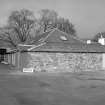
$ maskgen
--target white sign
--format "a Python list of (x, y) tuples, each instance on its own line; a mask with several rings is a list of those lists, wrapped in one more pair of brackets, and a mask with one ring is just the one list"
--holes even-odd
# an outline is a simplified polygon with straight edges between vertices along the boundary
[(35, 68), (23, 68), (23, 72), (31, 72), (32, 73), (34, 69)]

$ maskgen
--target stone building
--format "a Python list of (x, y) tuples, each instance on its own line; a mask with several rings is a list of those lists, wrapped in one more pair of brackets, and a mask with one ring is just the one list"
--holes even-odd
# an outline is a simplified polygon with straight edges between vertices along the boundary
[(21, 71), (22, 70), (25, 68), (33, 68), (34, 71), (38, 71), (57, 72), (73, 72), (80, 71), (97, 70), (101, 70), (105, 68), (105, 47), (99, 44), (87, 44), (78, 38), (67, 34), (57, 29), (54, 29), (54, 30), (44, 33), (41, 35), (36, 36), (35, 40), (32, 45), (19, 45), (20, 50), (18, 53), (18, 67)]

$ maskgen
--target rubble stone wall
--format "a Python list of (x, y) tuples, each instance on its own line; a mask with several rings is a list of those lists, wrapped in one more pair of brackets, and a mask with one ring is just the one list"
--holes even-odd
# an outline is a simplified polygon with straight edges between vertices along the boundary
[(39, 52), (27, 52), (27, 64), (25, 64), (25, 67), (28, 68), (33, 67), (35, 71), (39, 71), (52, 72), (74, 72), (85, 71), (89, 71), (93, 70), (93, 71), (97, 70), (101, 70), (102, 68), (102, 54), (94, 53), (49, 53), (45, 52), (47, 53)]

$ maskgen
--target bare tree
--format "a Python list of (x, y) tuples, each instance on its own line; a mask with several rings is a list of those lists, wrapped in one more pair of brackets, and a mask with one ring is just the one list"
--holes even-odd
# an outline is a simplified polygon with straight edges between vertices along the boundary
[(25, 9), (23, 9), (19, 11), (13, 11), (9, 17), (8, 22), (9, 27), (15, 31), (13, 32), (15, 32), (18, 39), (19, 39), (20, 43), (24, 43), (29, 39), (31, 35), (30, 34), (31, 31), (35, 26), (36, 19), (35, 18), (33, 12), (30, 11)]
[(6, 27), (2, 27), (0, 30), (0, 39), (11, 44), (12, 46), (17, 47), (18, 44), (22, 43), (24, 44), (30, 41), (31, 41), (32, 38), (31, 37), (33, 33), (31, 32), (36, 26), (36, 24), (35, 24), (37, 20), (35, 18), (33, 12), (32, 12), (29, 10), (23, 9), (19, 11), (13, 11), (9, 17), (8, 21), (8, 25), (7, 23)]
[(55, 24), (55, 28), (56, 27), (60, 30), (69, 34), (72, 35), (76, 36), (76, 30), (74, 29), (74, 25), (73, 24), (69, 22), (69, 20), (61, 17), (59, 18), (58, 18)]
[(4, 28), (0, 28), (0, 40), (5, 41), (3, 42), (7, 43), (16, 48), (18, 43), (18, 39), (15, 34), (13, 29), (12, 29), (8, 27), (2, 27)]
[(60, 29), (60, 30), (72, 35), (76, 36), (76, 32), (74, 28), (74, 25), (72, 23), (71, 24), (69, 20), (61, 17), (58, 17), (58, 13), (55, 11), (47, 9), (44, 9), (40, 11), (40, 14), (41, 16), (39, 20), (39, 23), (41, 27), (39, 28), (43, 29), (44, 32), (48, 31), (54, 28), (56, 28)]
[(41, 16), (39, 20), (39, 24), (41, 25), (41, 30), (42, 28), (44, 32), (48, 31), (50, 29), (54, 27), (52, 27), (57, 19), (58, 14), (54, 11), (52, 10), (47, 9), (43, 9), (38, 13), (40, 13), (40, 17)]
[(75, 35), (75, 31), (74, 26), (72, 23), (70, 23), (68, 19), (58, 17), (58, 16), (57, 12), (56, 12), (52, 10), (44, 9), (40, 11), (41, 17), (38, 19), (36, 19), (32, 11), (26, 9), (22, 9), (18, 11), (13, 11), (10, 15), (8, 19), (8, 25), (7, 23), (6, 27), (2, 27), (0, 30), (0, 39), (9, 43), (15, 47), (17, 47), (17, 45), (21, 43), (22, 44), (26, 44), (32, 42), (35, 37), (35, 35), (37, 35), (41, 33), (46, 32), (54, 28), (56, 28), (60, 29), (60, 30), (70, 34), (73, 35)]

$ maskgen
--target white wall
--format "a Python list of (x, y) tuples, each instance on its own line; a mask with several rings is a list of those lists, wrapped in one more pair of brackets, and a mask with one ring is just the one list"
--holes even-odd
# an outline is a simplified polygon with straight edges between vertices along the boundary
[(100, 45), (105, 45), (105, 38), (99, 38), (98, 41), (98, 43), (102, 44)]

